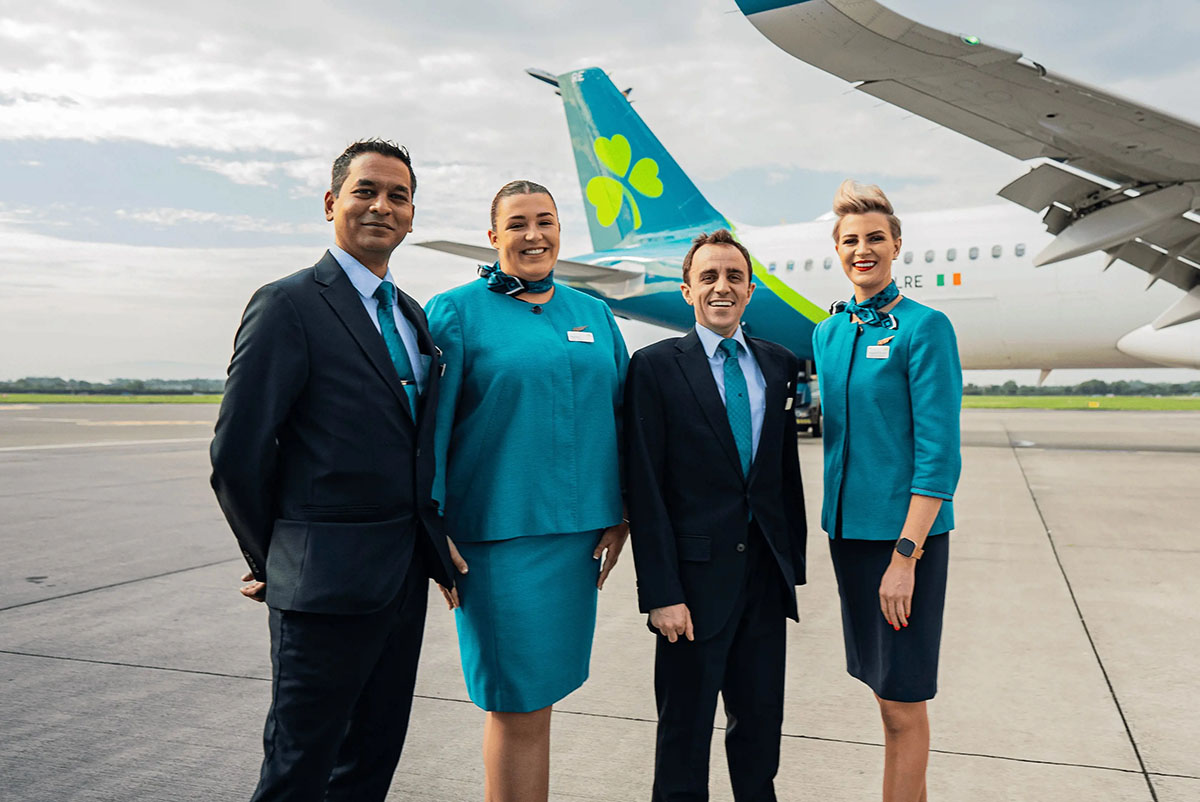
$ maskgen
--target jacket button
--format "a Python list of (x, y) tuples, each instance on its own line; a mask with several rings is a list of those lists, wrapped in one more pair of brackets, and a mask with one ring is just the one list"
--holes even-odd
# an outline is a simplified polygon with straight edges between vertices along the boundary
[(747, 546), (743, 543), (737, 543), (736, 548), (737, 552), (744, 552)]

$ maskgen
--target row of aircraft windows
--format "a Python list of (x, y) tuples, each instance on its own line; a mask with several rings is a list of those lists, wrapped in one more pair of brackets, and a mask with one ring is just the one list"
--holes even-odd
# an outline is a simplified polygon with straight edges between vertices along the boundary
[[(948, 248), (945, 253), (945, 261), (954, 262), (958, 257), (958, 248)], [(1024, 243), (1018, 243), (1013, 247), (1013, 252), (1016, 257), (1023, 257), (1027, 251)], [(968, 260), (977, 260), (980, 256), (980, 248), (972, 246), (967, 251)], [(936, 258), (936, 253), (933, 249), (924, 251), (923, 259), (925, 263), (933, 263)], [(912, 250), (903, 252), (902, 260), (904, 264), (912, 264), (916, 258)], [(1003, 254), (1003, 247), (995, 244), (991, 249), (991, 256), (995, 259), (1001, 258)], [(832, 256), (827, 256), (823, 261), (823, 269), (828, 270), (832, 269), (834, 260)], [(810, 258), (803, 261), (803, 269), (811, 271), (814, 266), (814, 260)], [(785, 265), (786, 271), (794, 271), (796, 267), (796, 260), (788, 260)], [(777, 262), (770, 262), (768, 266), (768, 272), (777, 272)]]

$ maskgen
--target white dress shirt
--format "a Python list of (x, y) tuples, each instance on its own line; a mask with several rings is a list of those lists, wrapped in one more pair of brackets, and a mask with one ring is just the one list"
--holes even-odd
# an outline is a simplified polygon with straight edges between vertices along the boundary
[[(739, 343), (738, 360), (746, 380), (751, 415), (752, 433), (752, 458), (757, 453), (765, 411), (765, 394), (766, 382), (752, 351), (748, 347), (740, 325), (731, 337)], [(695, 328), (707, 357), (722, 403), (725, 403), (724, 367), (725, 353), (719, 350), (719, 346), (724, 337), (714, 332), (697, 322)]]
[[(384, 280), (390, 281), (395, 288), (396, 283), (389, 268), (384, 278), (380, 278), (350, 254), (335, 245), (328, 248), (357, 291), (373, 325), (383, 337), (377, 314), (379, 303), (373, 295)], [(403, 313), (397, 301), (393, 303), (392, 313), (413, 370), (419, 393), (423, 393), (430, 361), (430, 357), (420, 353), (416, 328)], [(394, 298), (398, 299), (398, 289)]]

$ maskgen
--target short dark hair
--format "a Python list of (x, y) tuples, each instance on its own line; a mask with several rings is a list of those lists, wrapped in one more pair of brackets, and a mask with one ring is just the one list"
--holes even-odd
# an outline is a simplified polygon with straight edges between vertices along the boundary
[(719, 229), (711, 233), (702, 233), (693, 240), (691, 247), (685, 256), (682, 264), (683, 278), (684, 283), (689, 283), (691, 265), (695, 254), (700, 248), (706, 245), (729, 245), (735, 247), (742, 255), (746, 261), (748, 271), (752, 274), (753, 270), (751, 257), (746, 247), (736, 240), (731, 232), (726, 229)]
[(410, 196), (415, 198), (416, 180), (412, 167), (410, 154), (405, 147), (392, 141), (378, 138), (370, 138), (351, 143), (333, 163), (331, 174), (331, 192), (337, 198), (349, 173), (351, 164), (355, 158), (363, 154), (372, 153), (398, 159), (405, 164), (410, 174)]
[(490, 222), (492, 231), (496, 230), (499, 201), (503, 198), (517, 195), (546, 194), (557, 210), (557, 206), (550, 191), (544, 186), (532, 181), (522, 179), (509, 182), (500, 189), (494, 197), (490, 209)]

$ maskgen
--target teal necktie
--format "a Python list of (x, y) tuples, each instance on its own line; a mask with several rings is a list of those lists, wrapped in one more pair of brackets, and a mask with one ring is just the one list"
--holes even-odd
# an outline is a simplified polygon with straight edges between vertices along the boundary
[(377, 316), (383, 338), (392, 362), (404, 387), (409, 404), (409, 411), (415, 421), (418, 404), (419, 392), (410, 359), (396, 324), (393, 311), (395, 303), (395, 287), (391, 282), (383, 281), (372, 296), (378, 301)]
[(724, 367), (725, 404), (729, 423), (738, 451), (744, 476), (748, 476), (752, 460), (752, 430), (751, 413), (746, 380), (738, 358), (739, 343), (731, 338), (725, 338), (719, 345), (720, 350), (725, 354)]

